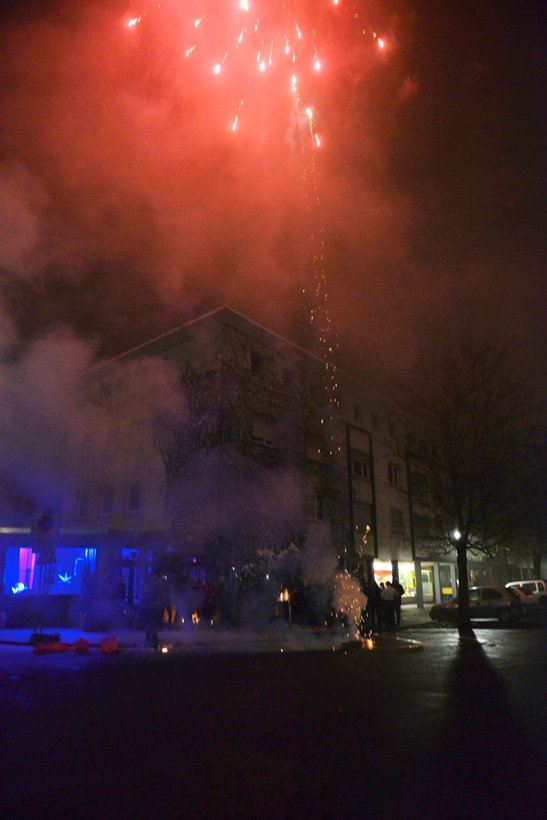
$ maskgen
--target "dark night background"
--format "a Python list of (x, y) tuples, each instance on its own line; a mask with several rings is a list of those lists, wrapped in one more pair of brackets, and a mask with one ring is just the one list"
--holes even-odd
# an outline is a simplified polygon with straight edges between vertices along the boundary
[[(1, 21), (2, 83), (0, 198), (0, 322), (2, 346), (11, 353), (63, 324), (76, 344), (92, 342), (91, 353), (115, 354), (225, 303), (297, 342), (312, 344), (308, 323), (313, 288), (300, 148), (294, 107), (283, 79), (277, 73), (249, 83), (237, 133), (230, 128), (240, 95), (236, 71), (213, 81), (208, 60), (231, 40), (233, 3), (166, 0), (159, 11), (148, 0), (68, 2), (4, 2)], [(340, 363), (360, 373), (404, 373), (420, 346), (470, 335), (524, 345), (523, 359), (541, 383), (545, 377), (545, 250), (547, 12), (543, 2), (394, 0), (329, 4), (298, 3), (306, 25), (313, 19), (324, 68), (314, 80), (303, 78), (302, 106), (312, 103), (322, 144), (316, 155), (317, 187), (324, 226), (328, 304), (340, 345)], [(191, 37), (189, 22), (205, 11), (204, 41), (192, 62), (183, 55)], [(140, 25), (128, 29), (127, 20), (145, 12)], [(386, 48), (379, 50), (371, 31), (385, 38)], [(281, 3), (270, 3), (274, 22)]]

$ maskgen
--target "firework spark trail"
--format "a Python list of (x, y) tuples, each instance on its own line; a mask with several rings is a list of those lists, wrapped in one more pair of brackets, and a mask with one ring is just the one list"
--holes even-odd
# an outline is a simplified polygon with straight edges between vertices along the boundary
[[(286, 92), (288, 107), (292, 96), (293, 115), (297, 125), (297, 139), (302, 157), (302, 178), (309, 223), (314, 289), (313, 305), (310, 310), (310, 322), (317, 330), (325, 368), (323, 378), (331, 422), (339, 405), (336, 366), (337, 341), (329, 315), (327, 281), (325, 266), (325, 233), (317, 180), (316, 153), (321, 144), (310, 101), (310, 91), (332, 54), (324, 44), (329, 42), (329, 33), (340, 19), (353, 20), (356, 35), (374, 40), (382, 50), (386, 43), (371, 29), (362, 26), (359, 3), (354, 0), (220, 0), (197, 0), (184, 5), (188, 10), (184, 26), (187, 43), (181, 46), (185, 57), (197, 63), (206, 74), (220, 76), (228, 75), (230, 92), (236, 88), (232, 132), (239, 127), (247, 95), (254, 84), (259, 82), (260, 75), (271, 73), (282, 94)], [(142, 23), (149, 12), (145, 8), (140, 14), (129, 21), (127, 26), (134, 28)], [(332, 456), (335, 446), (331, 426), (329, 449)], [(155, 2), (150, 8), (150, 12), (161, 9), (161, 5)]]

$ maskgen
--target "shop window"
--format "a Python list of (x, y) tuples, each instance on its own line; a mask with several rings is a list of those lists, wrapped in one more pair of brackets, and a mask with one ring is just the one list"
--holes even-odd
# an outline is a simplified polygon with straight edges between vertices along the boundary
[[(45, 576), (48, 594), (80, 594), (86, 590), (86, 585), (95, 570), (96, 560), (96, 548), (66, 548), (58, 547), (55, 551), (55, 564), (47, 565)], [(6, 561), (4, 577), (4, 586), (6, 590), (16, 594), (29, 590), (35, 591), (38, 584), (38, 576), (36, 564), (36, 555), (31, 548), (10, 548), (6, 552)]]
[(422, 566), (421, 575), (423, 596), (424, 602), (432, 602), (435, 598), (435, 589), (433, 568), (432, 565), (426, 566)]
[(19, 568), (17, 582), (19, 590), (21, 588), (31, 590), (33, 586), (36, 556), (33, 552), (31, 548), (23, 548), (19, 550)]

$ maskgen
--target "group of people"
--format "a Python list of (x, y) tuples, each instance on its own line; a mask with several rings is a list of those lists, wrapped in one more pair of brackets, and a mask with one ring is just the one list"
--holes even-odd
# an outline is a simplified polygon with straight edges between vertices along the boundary
[(404, 588), (397, 578), (393, 577), (392, 581), (377, 583), (375, 579), (368, 583), (364, 583), (363, 587), (367, 597), (367, 603), (366, 612), (370, 628), (377, 629), (384, 627), (393, 628), (401, 625), (401, 600), (405, 592)]

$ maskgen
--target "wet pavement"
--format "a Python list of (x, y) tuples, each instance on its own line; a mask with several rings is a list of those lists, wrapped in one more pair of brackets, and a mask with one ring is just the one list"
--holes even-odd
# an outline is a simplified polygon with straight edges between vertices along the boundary
[[(181, 628), (159, 631), (159, 646), (170, 646), (179, 651), (195, 652), (208, 651), (218, 652), (286, 651), (295, 651), (337, 648), (348, 639), (348, 632), (341, 629), (311, 629), (279, 621), (272, 623), (267, 630), (233, 629), (201, 622), (197, 625), (189, 624)], [(71, 645), (81, 638), (87, 640), (93, 649), (98, 648), (105, 637), (112, 635), (118, 640), (120, 647), (129, 650), (150, 648), (145, 639), (145, 631), (113, 627), (110, 631), (90, 632), (75, 628), (51, 627), (44, 628), (43, 633), (58, 636), (62, 642)], [(403, 607), (401, 626), (394, 631), (402, 638), (409, 628), (434, 626), (429, 618), (429, 608)], [(0, 645), (31, 645), (33, 630), (28, 628), (0, 629)], [(384, 630), (380, 634), (390, 634), (393, 630)]]
[(371, 651), (354, 643), (313, 651), (153, 652), (136, 647), (107, 657), (97, 652), (36, 657), (28, 646), (0, 646), (0, 729), (4, 748), (0, 816), (10, 820), (118, 818), (132, 820), (224, 818), (231, 820), (390, 819), (513, 818), (517, 816), (544, 820), (547, 776), (546, 703), (547, 630), (538, 628), (500, 628), (494, 623), (476, 628), (476, 641), (461, 641), (455, 629), (407, 627), (403, 638), (421, 644), (422, 652)]

